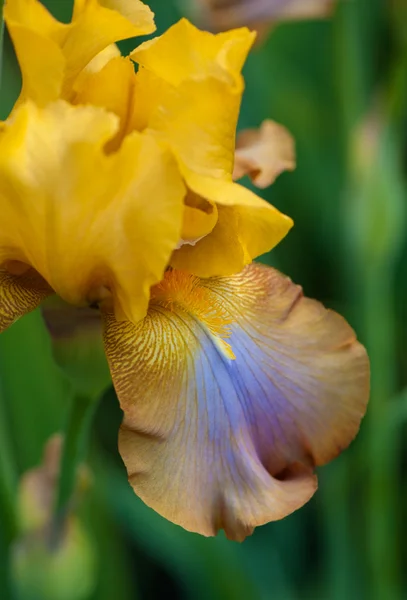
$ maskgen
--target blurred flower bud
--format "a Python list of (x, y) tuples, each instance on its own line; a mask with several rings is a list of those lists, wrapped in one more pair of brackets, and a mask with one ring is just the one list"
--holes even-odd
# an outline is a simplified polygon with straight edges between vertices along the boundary
[(81, 493), (89, 487), (90, 473), (87, 467), (81, 465), (77, 473), (76, 489), (71, 501), (71, 510), (63, 521), (58, 523), (58, 530), (53, 518), (63, 444), (63, 437), (57, 433), (48, 442), (45, 448), (42, 465), (25, 473), (20, 481), (18, 497), (18, 507), (22, 536), (15, 541), (11, 553), (11, 574), (17, 600), (79, 600), (86, 599), (93, 589), (95, 580), (95, 556), (92, 545), (77, 518), (71, 515)]
[(349, 204), (349, 226), (354, 242), (366, 265), (374, 262), (392, 260), (398, 252), (403, 241), (403, 233), (407, 206), (405, 198), (401, 162), (401, 153), (395, 132), (388, 122), (381, 106), (376, 105), (365, 117), (354, 132), (351, 145), (351, 160), (353, 171), (353, 191)]
[(76, 392), (92, 398), (97, 399), (111, 383), (111, 378), (105, 355), (103, 344), (101, 322), (99, 310), (88, 307), (77, 307), (67, 304), (57, 296), (52, 296), (43, 303), (43, 316), (52, 339), (53, 350), (56, 361), (69, 378), (74, 387)]
[(11, 553), (11, 573), (13, 589), (17, 600), (86, 600), (94, 590), (96, 581), (96, 562), (94, 548), (77, 519), (72, 517), (66, 522), (63, 534), (56, 545), (50, 544), (50, 533), (46, 527), (28, 535), (20, 539), (13, 545)]
[(381, 134), (384, 124), (384, 120), (377, 106), (367, 114), (353, 131), (351, 150), (352, 165), (354, 172), (358, 178), (364, 177), (368, 174), (376, 160), (378, 155), (380, 139)]
[[(63, 437), (59, 433), (50, 438), (45, 448), (42, 465), (27, 472), (21, 477), (18, 493), (18, 511), (21, 528), (24, 532), (31, 532), (46, 527), (52, 518), (58, 481), (60, 463), (63, 445)], [(78, 469), (75, 494), (71, 502), (76, 503), (79, 496), (88, 489), (91, 482), (91, 473), (86, 465), (81, 465)]]
[(247, 26), (262, 31), (264, 27), (269, 27), (276, 22), (288, 20), (316, 19), (325, 18), (330, 15), (335, 4), (335, 0), (195, 0), (196, 9), (198, 13), (198, 17), (203, 23), (216, 30), (224, 30), (237, 27)]
[(237, 137), (233, 178), (237, 180), (248, 174), (255, 185), (260, 188), (265, 188), (272, 184), (280, 173), (286, 170), (291, 171), (295, 169), (295, 145), (291, 134), (282, 126), (270, 120), (265, 120), (259, 129), (250, 129), (241, 131)]

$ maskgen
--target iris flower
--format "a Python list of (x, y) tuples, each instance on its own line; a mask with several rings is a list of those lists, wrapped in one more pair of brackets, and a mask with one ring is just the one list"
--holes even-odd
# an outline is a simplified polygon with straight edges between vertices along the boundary
[(202, 18), (217, 30), (222, 30), (243, 25), (251, 26), (261, 32), (265, 31), (277, 22), (282, 21), (325, 18), (331, 14), (336, 4), (336, 0), (195, 0), (196, 7)]
[(304, 504), (316, 490), (314, 467), (328, 462), (350, 443), (357, 431), (368, 400), (369, 368), (367, 354), (344, 319), (303, 296), (301, 289), (279, 272), (251, 261), (277, 244), (289, 230), (293, 221), (247, 189), (232, 181), (236, 125), (243, 86), (240, 71), (254, 37), (246, 28), (213, 36), (182, 20), (161, 36), (141, 45), (127, 58), (119, 56), (113, 41), (153, 30), (152, 13), (138, 0), (76, 0), (71, 24), (60, 24), (35, 0), (9, 0), (4, 14), (23, 74), (23, 90), (14, 110), (0, 130), (0, 204), (2, 211), (0, 242), (0, 331), (55, 293), (73, 306), (98, 306), (103, 321), (105, 350), (124, 417), (118, 445), (134, 490), (149, 505), (174, 522), (208, 537), (223, 528), (230, 539), (242, 540), (256, 526), (285, 516)]

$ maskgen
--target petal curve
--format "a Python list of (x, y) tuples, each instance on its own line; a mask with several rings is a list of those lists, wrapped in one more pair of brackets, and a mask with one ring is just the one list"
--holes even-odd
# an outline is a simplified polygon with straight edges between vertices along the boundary
[(132, 59), (150, 70), (173, 86), (177, 86), (186, 80), (191, 78), (202, 79), (208, 77), (216, 78), (241, 91), (243, 87), (243, 81), (240, 73), (248, 53), (255, 40), (256, 34), (245, 27), (216, 35), (200, 30), (190, 23), (187, 19), (183, 18), (172, 26), (162, 35), (142, 44), (130, 55)]
[(114, 383), (125, 415), (118, 444), (133, 488), (144, 501), (164, 516), (187, 529), (206, 535), (214, 535), (222, 527), (229, 538), (241, 540), (257, 526), (285, 516), (303, 505), (315, 492), (316, 482), (311, 469), (334, 458), (355, 436), (366, 407), (369, 388), (369, 365), (365, 349), (356, 341), (354, 332), (341, 317), (314, 301), (302, 297), (301, 289), (275, 270), (253, 264), (235, 277), (201, 280), (178, 271), (168, 272), (163, 283), (154, 289), (149, 311), (144, 321), (135, 327), (128, 323), (117, 323), (112, 316), (105, 315), (105, 345)]

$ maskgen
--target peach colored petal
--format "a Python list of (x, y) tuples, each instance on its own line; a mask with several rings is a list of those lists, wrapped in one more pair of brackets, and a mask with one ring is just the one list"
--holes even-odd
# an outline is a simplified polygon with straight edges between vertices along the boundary
[(119, 448), (133, 489), (145, 502), (167, 518), (189, 530), (211, 537), (223, 528), (229, 538), (239, 540), (250, 534), (255, 526), (284, 517), (304, 504), (317, 489), (312, 467), (328, 462), (349, 444), (357, 433), (369, 396), (369, 362), (365, 351), (344, 319), (316, 302), (303, 297), (301, 289), (275, 270), (254, 264), (235, 277), (202, 280), (179, 271), (169, 271), (162, 283), (154, 288), (147, 317), (137, 325), (116, 321), (112, 315), (105, 315), (105, 345), (114, 383), (124, 415), (119, 441)]
[(270, 120), (265, 120), (259, 129), (250, 129), (240, 132), (237, 138), (233, 178), (237, 180), (248, 174), (255, 185), (260, 188), (265, 188), (272, 184), (280, 173), (286, 170), (291, 171), (296, 168), (294, 140), (286, 128)]

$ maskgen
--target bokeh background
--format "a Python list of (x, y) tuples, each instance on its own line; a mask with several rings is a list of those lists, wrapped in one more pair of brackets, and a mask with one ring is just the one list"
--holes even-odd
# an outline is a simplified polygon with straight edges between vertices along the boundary
[[(170, 598), (186, 600), (361, 600), (389, 600), (407, 598), (407, 480), (406, 476), (407, 364), (407, 152), (407, 4), (405, 0), (345, 0), (338, 3), (330, 20), (279, 23), (264, 34), (249, 58), (244, 72), (247, 84), (238, 128), (258, 126), (267, 117), (285, 125), (296, 138), (298, 170), (283, 175), (262, 195), (295, 220), (295, 229), (263, 262), (276, 266), (303, 286), (306, 293), (345, 315), (369, 349), (372, 365), (372, 392), (370, 406), (356, 442), (338, 460), (319, 471), (319, 491), (307, 506), (284, 520), (260, 528), (242, 544), (230, 542), (222, 535), (210, 540), (186, 532), (149, 510), (131, 491), (117, 449), (117, 430), (122, 417), (97, 342), (85, 327), (78, 341), (70, 338), (72, 323), (53, 346), (40, 312), (26, 316), (0, 337), (0, 597), (5, 600), (124, 600)], [(36, 510), (34, 491), (18, 492), (20, 476), (40, 463), (45, 444), (52, 434), (65, 428), (73, 383), (102, 396), (92, 423), (88, 473), (83, 474), (76, 512), (76, 528), (66, 549), (43, 548), (35, 530), (20, 527), (23, 510), (29, 522)], [(198, 24), (192, 0), (150, 0), (160, 32), (185, 14)], [(4, 119), (18, 92), (20, 82), (10, 42), (6, 36), (0, 111)], [(67, 0), (47, 0), (46, 6), (63, 21), (69, 18), (71, 3)], [(128, 41), (122, 50), (133, 48)]]

